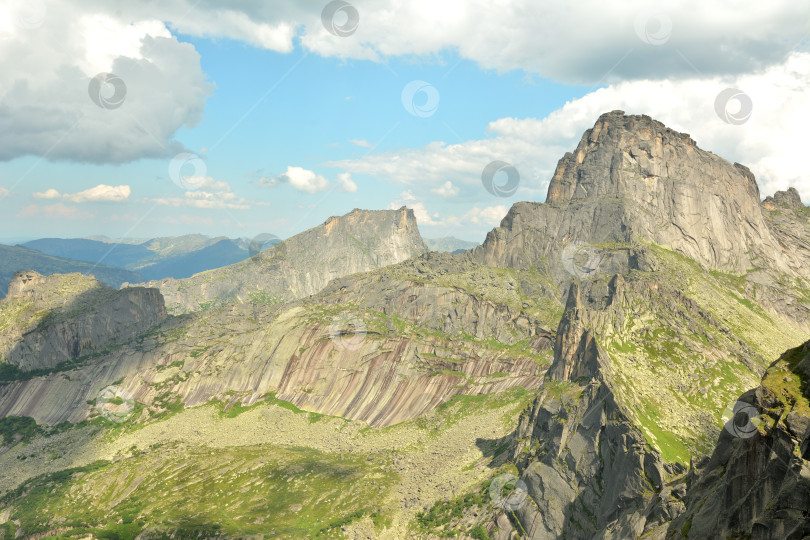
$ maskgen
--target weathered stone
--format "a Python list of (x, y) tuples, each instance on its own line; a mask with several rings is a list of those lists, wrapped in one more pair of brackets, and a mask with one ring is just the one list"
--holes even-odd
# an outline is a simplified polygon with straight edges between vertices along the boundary
[[(7, 297), (0, 301), (0, 309), (16, 314), (16, 321), (8, 321), (0, 337), (0, 349), (6, 362), (24, 371), (36, 369), (51, 369), (64, 362), (99, 351), (114, 343), (123, 343), (160, 323), (167, 317), (161, 294), (156, 289), (133, 288), (117, 291), (103, 285), (91, 277), (78, 274), (43, 276), (35, 272), (19, 272), (12, 279)], [(44, 318), (37, 314), (48, 312)]]
[(799, 209), (805, 207), (798, 192), (793, 186), (784, 191), (777, 191), (772, 197), (770, 196), (766, 197), (762, 204), (767, 210), (774, 210), (780, 207), (792, 209)]
[(256, 297), (279, 302), (288, 301), (312, 295), (324, 288), (332, 279), (391, 265), (427, 251), (419, 232), (412, 210), (403, 207), (398, 210), (370, 211), (356, 209), (343, 217), (331, 217), (321, 225), (294, 236), (273, 247), (237, 264), (205, 272), (183, 280), (167, 279), (146, 283), (145, 286), (159, 288), (165, 299), (168, 310), (174, 314), (196, 311), (207, 305), (249, 301)]
[[(562, 251), (567, 245), (586, 244), (651, 242), (673, 249), (711, 269), (743, 274), (765, 262), (775, 270), (808, 277), (810, 271), (794, 253), (779, 246), (763, 216), (757, 184), (752, 173), (743, 165), (730, 163), (716, 155), (700, 149), (689, 136), (670, 129), (647, 116), (625, 115), (621, 110), (601, 115), (593, 128), (585, 132), (575, 152), (566, 154), (559, 162), (549, 186), (546, 203), (519, 202), (512, 207), (500, 226), (489, 233), (483, 245), (471, 252), (476, 259), (489, 265), (525, 267), (547, 257), (552, 264), (560, 260)], [(646, 262), (637, 260), (635, 264), (644, 266)]]

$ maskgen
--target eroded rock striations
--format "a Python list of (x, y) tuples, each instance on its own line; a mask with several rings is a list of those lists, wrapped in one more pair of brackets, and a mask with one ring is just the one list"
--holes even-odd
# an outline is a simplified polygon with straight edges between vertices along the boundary
[[(475, 443), (492, 455), (470, 454), (457, 467), (517, 466), (526, 494), (492, 516), (489, 499), (457, 523), (428, 518), (419, 524), (445, 536), (473, 533), (467, 524), (485, 525), (493, 538), (561, 538), (800, 537), (807, 534), (809, 426), (807, 347), (795, 349), (769, 367), (779, 353), (805, 340), (810, 327), (810, 288), (807, 284), (810, 237), (807, 209), (789, 192), (760, 204), (756, 183), (748, 170), (697, 148), (692, 139), (647, 117), (614, 112), (601, 116), (573, 153), (560, 160), (545, 204), (518, 202), (482, 246), (463, 254), (426, 253), (412, 211), (353, 212), (301, 234), (245, 262), (183, 280), (158, 282), (178, 318), (164, 315), (161, 293), (154, 289), (109, 290), (82, 276), (21, 275), (0, 307), (7, 322), (0, 335), (19, 376), (0, 384), (0, 416), (30, 416), (41, 424), (75, 423), (100, 414), (94, 398), (113, 381), (141, 407), (133, 423), (160, 422), (165, 414), (219, 400), (226, 408), (282, 399), (306, 410), (385, 427), (422, 416), (456, 396), (480, 395), (521, 387), (539, 393), (519, 419), (513, 437)], [(739, 398), (763, 416), (752, 437), (731, 437), (719, 419), (722, 408), (762, 380), (762, 387)]]

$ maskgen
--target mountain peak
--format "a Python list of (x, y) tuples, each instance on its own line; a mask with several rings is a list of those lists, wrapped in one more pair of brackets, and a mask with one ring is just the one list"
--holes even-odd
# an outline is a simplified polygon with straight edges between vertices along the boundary
[[(711, 153), (700, 150), (689, 134), (679, 132), (646, 115), (626, 115), (623, 111), (615, 110), (601, 115), (592, 128), (585, 131), (574, 153), (566, 153), (559, 162), (549, 186), (546, 203), (559, 203), (582, 198), (631, 195), (637, 186), (647, 190), (656, 188), (655, 183), (663, 177), (672, 177), (674, 172), (681, 174), (681, 179), (688, 180), (683, 169), (694, 169), (698, 165), (709, 164), (715, 168), (728, 167), (728, 162)], [(743, 185), (758, 192), (752, 175), (748, 176), (746, 169), (739, 174), (745, 176)]]
[[(627, 115), (619, 110), (600, 115), (593, 127), (585, 132), (574, 152), (565, 154), (559, 162), (549, 186), (546, 204), (516, 203), (502, 222), (501, 231), (489, 236), (480, 255), (491, 264), (531, 264), (528, 258), (544, 256), (569, 244), (632, 243), (654, 243), (681, 253), (708, 268), (742, 274), (754, 267), (757, 256), (792, 274), (802, 265), (788, 262), (790, 255), (780, 248), (763, 217), (758, 186), (752, 172), (745, 165), (731, 163), (713, 153), (700, 149), (689, 135), (672, 129), (646, 115)], [(538, 243), (529, 241), (525, 235), (539, 233)], [(537, 253), (525, 253), (526, 246)]]
[(72, 296), (104, 286), (94, 277), (79, 273), (57, 274), (46, 276), (31, 270), (16, 272), (11, 279), (8, 288), (7, 298), (27, 298), (40, 302), (44, 301), (57, 304), (63, 303), (68, 296)]
[(168, 308), (175, 313), (198, 310), (202, 306), (260, 297), (273, 302), (305, 297), (316, 293), (325, 287), (332, 279), (397, 263), (427, 251), (412, 209), (402, 207), (395, 210), (369, 210), (355, 209), (343, 216), (332, 216), (321, 224), (287, 239), (273, 248), (263, 251), (247, 260), (180, 280), (167, 279), (146, 284), (159, 288), (165, 297)]
[(789, 190), (782, 191), (778, 191), (772, 196), (766, 197), (762, 204), (767, 210), (774, 210), (778, 207), (783, 207), (792, 209), (803, 208), (804, 204), (801, 199), (800, 195), (794, 186), (787, 189)]

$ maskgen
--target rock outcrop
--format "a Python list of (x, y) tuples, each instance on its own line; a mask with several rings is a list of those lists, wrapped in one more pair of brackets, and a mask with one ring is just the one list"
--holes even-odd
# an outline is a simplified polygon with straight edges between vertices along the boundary
[(637, 428), (614, 391), (613, 368), (610, 358), (583, 324), (586, 309), (580, 301), (580, 288), (574, 283), (558, 330), (554, 348), (554, 362), (548, 371), (541, 391), (531, 408), (524, 412), (517, 426), (511, 460), (518, 465), (524, 494), (511, 509), (521, 528), (530, 539), (564, 538), (635, 538), (656, 529), (678, 515), (683, 509), (679, 492), (672, 493), (671, 484), (687, 470), (678, 464), (665, 464), (659, 453), (650, 447), (641, 431)]
[(742, 395), (736, 405), (728, 412), (726, 425), (711, 456), (695, 464), (689, 475), (689, 486), (685, 497), (686, 511), (669, 528), (668, 538), (750, 538), (759, 540), (800, 539), (810, 536), (810, 394), (810, 341), (801, 347), (788, 351), (771, 366), (759, 387)]
[(586, 131), (574, 153), (568, 153), (560, 160), (549, 186), (546, 204), (516, 202), (498, 228), (489, 233), (483, 246), (474, 250), (477, 261), (501, 266), (530, 265), (546, 257), (559, 261), (564, 246), (580, 244), (631, 243), (654, 243), (674, 250), (700, 263), (709, 269), (741, 274), (767, 263), (774, 270), (807, 277), (810, 273), (797, 258), (779, 247), (762, 216), (759, 192), (754, 176), (745, 165), (730, 163), (714, 154), (700, 149), (688, 135), (673, 130), (647, 116), (626, 115), (620, 110), (601, 115), (593, 128)]
[[(482, 537), (481, 525), (498, 540), (559, 538), (800, 537), (808, 534), (810, 405), (809, 344), (768, 365), (783, 351), (805, 340), (810, 327), (809, 281), (810, 237), (807, 210), (789, 193), (762, 204), (751, 172), (698, 148), (692, 139), (647, 117), (607, 113), (559, 163), (545, 204), (518, 202), (482, 246), (463, 254), (426, 253), (412, 211), (354, 212), (321, 225), (237, 265), (159, 284), (178, 317), (166, 317), (156, 289), (109, 290), (80, 275), (49, 279), (33, 274), (18, 277), (0, 308), (0, 340), (11, 347), (5, 358), (20, 371), (0, 384), (0, 417), (27, 416), (49, 426), (89, 419), (103, 413), (96, 399), (113, 383), (124, 402), (139, 404), (132, 424), (162, 422), (169, 413), (217, 400), (227, 409), (263, 401), (364, 422), (378, 429), (424, 416), (455, 397), (501, 392), (520, 411), (532, 395), (534, 402), (520, 415), (513, 435), (475, 441), (479, 452), (459, 458), (458, 467), (517, 469), (521, 481), (506, 502), (444, 490), (450, 501), (442, 511), (421, 513), (419, 531)], [(762, 380), (762, 386), (739, 400), (756, 410), (761, 421), (749, 438), (731, 437), (718, 418), (722, 408)], [(477, 415), (476, 400), (464, 398), (458, 405)], [(360, 513), (365, 527), (377, 533), (377, 521)], [(425, 471), (419, 480), (446, 486)]]
[(144, 278), (138, 273), (118, 267), (109, 266), (95, 262), (91, 263), (48, 255), (39, 251), (21, 246), (12, 246), (0, 245), (0, 299), (4, 296), (11, 280), (16, 272), (32, 270), (43, 275), (64, 274), (80, 272), (85, 275), (92, 276), (105, 284), (114, 288), (119, 288), (123, 283), (139, 281)]
[[(794, 187), (788, 190), (776, 193), (773, 197), (769, 197), (762, 203), (763, 213), (772, 235), (781, 249), (786, 252), (792, 254), (793, 260), (798, 261), (806, 261), (810, 259), (810, 209), (804, 205)], [(773, 301), (779, 303), (785, 303), (790, 301), (784, 298), (774, 298)]]
[(168, 279), (146, 283), (145, 286), (159, 288), (165, 299), (168, 311), (175, 314), (198, 310), (203, 307), (236, 301), (245, 302), (259, 297), (264, 301), (281, 302), (309, 296), (321, 290), (334, 278), (392, 265), (427, 251), (421, 236), (412, 210), (403, 207), (398, 210), (375, 211), (355, 210), (342, 217), (331, 217), (321, 225), (294, 236), (273, 247), (237, 264), (201, 273), (183, 280)]
[(805, 207), (798, 192), (795, 187), (791, 187), (784, 191), (778, 191), (772, 196), (768, 196), (762, 203), (763, 207), (769, 210), (774, 210), (778, 207), (782, 207), (792, 209), (799, 209)]
[[(0, 416), (31, 416), (41, 423), (80, 422), (94, 413), (91, 402), (102, 388), (116, 381), (137, 401), (160, 413), (166, 400), (192, 407), (217, 399), (231, 403), (254, 404), (271, 393), (308, 411), (365, 421), (373, 426), (387, 426), (422, 415), (457, 395), (481, 395), (517, 387), (536, 389), (542, 380), (552, 336), (524, 313), (453, 289), (394, 279), (385, 271), (359, 278), (352, 288), (336, 283), (317, 297), (285, 306), (271, 307), (260, 303), (233, 304), (190, 316), (169, 319), (148, 337), (112, 350), (76, 370), (0, 385)], [(504, 350), (504, 345), (486, 346), (493, 335), (509, 345), (523, 339), (530, 344), (524, 350)], [(52, 333), (37, 330), (26, 335), (29, 342), (40, 343)]]
[(102, 353), (107, 346), (123, 343), (157, 325), (167, 317), (161, 294), (156, 289), (134, 288), (118, 291), (103, 285), (92, 277), (76, 274), (45, 276), (30, 271), (17, 273), (11, 281), (7, 297), (0, 301), (0, 311), (6, 324), (0, 334), (0, 349), (3, 361), (22, 371), (53, 369), (62, 363), (74, 360), (92, 353)]

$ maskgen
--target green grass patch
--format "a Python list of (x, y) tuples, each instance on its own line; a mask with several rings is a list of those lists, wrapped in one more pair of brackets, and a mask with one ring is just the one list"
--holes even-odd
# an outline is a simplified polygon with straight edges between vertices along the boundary
[[(66, 530), (61, 535), (72, 537), (90, 535), (100, 538), (131, 539), (144, 531), (148, 537), (175, 537), (269, 535), (279, 538), (342, 538), (341, 527), (369, 515), (376, 525), (387, 521), (388, 510), (380, 506), (397, 475), (382, 470), (380, 463), (368, 461), (367, 456), (339, 456), (301, 448), (285, 448), (263, 445), (215, 450), (202, 448), (177, 452), (165, 447), (112, 463), (100, 462), (31, 479), (1, 499), (0, 503), (12, 508), (11, 521), (18, 520), (25, 535), (40, 534), (58, 528)], [(0, 526), (8, 535), (17, 529), (12, 523)]]

